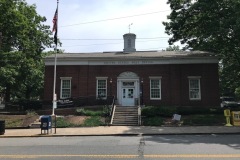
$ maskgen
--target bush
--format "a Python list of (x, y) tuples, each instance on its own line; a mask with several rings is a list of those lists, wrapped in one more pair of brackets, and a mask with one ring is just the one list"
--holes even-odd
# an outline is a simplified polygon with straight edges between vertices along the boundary
[(21, 99), (17, 101), (16, 104), (20, 106), (22, 108), (24, 109), (22, 110), (38, 110), (42, 108), (42, 101), (36, 100), (31, 100)]
[(85, 120), (83, 125), (81, 126), (87, 127), (102, 126), (105, 124), (101, 121), (101, 117), (97, 116), (93, 116), (95, 117), (91, 117)]
[(87, 116), (103, 116), (104, 115), (103, 111), (96, 111), (86, 110), (83, 108), (78, 108), (80, 109), (76, 109), (76, 113), (77, 115), (81, 115), (84, 116), (82, 115)]
[(33, 110), (26, 110), (26, 115), (29, 116), (34, 116), (39, 115)]
[(57, 127), (60, 128), (65, 128), (74, 126), (74, 125), (65, 120), (63, 117), (57, 117), (56, 123), (57, 121)]
[(223, 124), (225, 121), (225, 117), (220, 115), (212, 115), (208, 114), (210, 115), (195, 115), (187, 118), (183, 118), (183, 125), (223, 125)]
[(176, 108), (174, 107), (157, 106), (147, 106), (149, 107), (144, 107), (142, 110), (142, 116), (151, 117), (161, 116), (166, 117), (170, 117), (174, 114), (176, 113)]
[(163, 123), (163, 119), (160, 117), (147, 117), (143, 119), (143, 125), (146, 126), (161, 126)]
[(183, 107), (179, 107), (177, 108), (177, 112), (175, 112), (181, 115), (186, 115), (201, 114), (222, 114), (223, 112), (223, 111), (220, 107), (218, 108), (202, 107), (190, 107), (192, 106), (186, 107), (187, 106)]

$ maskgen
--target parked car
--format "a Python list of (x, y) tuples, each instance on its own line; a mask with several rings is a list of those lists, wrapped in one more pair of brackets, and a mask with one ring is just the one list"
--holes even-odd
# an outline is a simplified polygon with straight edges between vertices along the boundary
[(219, 98), (221, 99), (221, 105), (220, 103), (221, 108), (227, 108), (238, 107), (239, 105), (240, 104), (236, 101), (235, 100), (233, 97), (223, 97)]

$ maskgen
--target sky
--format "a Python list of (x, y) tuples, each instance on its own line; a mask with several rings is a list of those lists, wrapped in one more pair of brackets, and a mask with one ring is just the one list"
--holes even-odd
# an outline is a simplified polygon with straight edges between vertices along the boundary
[[(100, 52), (123, 51), (123, 36), (125, 33), (129, 33), (129, 25), (130, 27), (130, 32), (136, 34), (136, 50), (139, 51), (160, 50), (165, 49), (169, 46), (168, 43), (169, 36), (165, 33), (165, 28), (162, 23), (163, 21), (167, 21), (167, 15), (169, 15), (171, 11), (169, 5), (166, 4), (168, 0), (59, 0), (58, 11), (59, 12), (58, 19), (58, 37), (62, 43), (62, 47), (57, 47), (67, 53), (81, 53)], [(36, 4), (36, 9), (38, 14), (47, 18), (46, 25), (53, 26), (52, 20), (57, 6), (57, 0), (25, 0), (30, 5)], [(54, 50), (52, 48), (47, 50)]]

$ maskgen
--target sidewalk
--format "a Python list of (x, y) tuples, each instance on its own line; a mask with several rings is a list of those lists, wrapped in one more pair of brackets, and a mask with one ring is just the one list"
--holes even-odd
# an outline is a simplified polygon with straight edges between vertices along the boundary
[(46, 134), (41, 134), (41, 130), (40, 128), (32, 129), (6, 129), (4, 135), (0, 135), (0, 138), (13, 137), (44, 137), (49, 136), (53, 137), (62, 136), (112, 136), (117, 135), (115, 136), (134, 135), (176, 135), (203, 134), (240, 134), (240, 127), (236, 127), (216, 126), (200, 126), (178, 127), (159, 127), (139, 126), (102, 126), (98, 127), (90, 127), (68, 128), (57, 128), (56, 131), (56, 135), (54, 127), (52, 130), (52, 133)]

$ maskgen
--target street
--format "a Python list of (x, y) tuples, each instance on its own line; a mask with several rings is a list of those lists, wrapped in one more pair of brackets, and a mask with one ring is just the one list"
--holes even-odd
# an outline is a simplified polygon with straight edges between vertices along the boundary
[(43, 137), (21, 138), (0, 138), (0, 160), (23, 159), (36, 159), (40, 160), (47, 159), (56, 159), (61, 160), (68, 159), (75, 160), (79, 159), (83, 160), (102, 159), (152, 159), (216, 159), (240, 159), (240, 135), (172, 135), (150, 136), (143, 136), (84, 136), (62, 137)]

